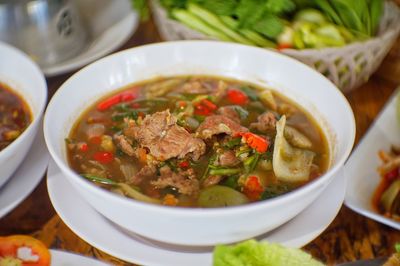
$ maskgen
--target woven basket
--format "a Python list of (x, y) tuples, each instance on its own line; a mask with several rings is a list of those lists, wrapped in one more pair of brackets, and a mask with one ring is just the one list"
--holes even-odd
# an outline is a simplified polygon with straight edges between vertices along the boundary
[[(292, 49), (287, 49), (280, 51), (283, 53), (299, 60), (315, 69), (327, 77), (334, 83), (344, 92), (348, 92), (353, 89), (358, 87), (368, 80), (371, 75), (375, 72), (394, 43), (400, 31), (400, 10), (398, 6), (390, 1), (385, 3), (384, 15), (381, 21), (378, 34), (376, 37), (364, 42), (358, 42), (337, 48), (311, 49), (298, 50)], [(151, 5), (154, 19), (162, 37), (167, 41), (195, 39), (199, 40), (208, 40), (213, 39), (182, 24), (168, 17), (166, 10), (160, 6), (158, 0), (151, 0)]]

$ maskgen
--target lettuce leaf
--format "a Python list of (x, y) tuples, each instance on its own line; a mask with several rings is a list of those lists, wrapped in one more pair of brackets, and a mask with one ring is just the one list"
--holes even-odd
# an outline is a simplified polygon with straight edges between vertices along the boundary
[(213, 262), (213, 266), (286, 266), (290, 265), (313, 266), (322, 266), (323, 264), (314, 259), (308, 254), (299, 249), (291, 248), (287, 248), (279, 244), (272, 244), (264, 241), (258, 242), (255, 240), (248, 240), (232, 246), (223, 245), (219, 245), (214, 249)]

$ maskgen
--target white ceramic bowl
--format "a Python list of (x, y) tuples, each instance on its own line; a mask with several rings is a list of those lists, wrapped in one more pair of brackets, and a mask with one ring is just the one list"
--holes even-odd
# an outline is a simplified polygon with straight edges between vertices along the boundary
[(22, 134), (13, 142), (0, 152), (0, 188), (10, 177), (23, 160), (29, 149), (37, 132), (47, 101), (47, 85), (44, 77), (37, 65), (27, 56), (18, 50), (0, 42), (0, 82), (4, 83), (21, 96), (31, 109), (32, 117), (32, 122)]
[(400, 125), (398, 115), (398, 104), (400, 104), (400, 90), (398, 89), (387, 102), (386, 106), (379, 114), (376, 119), (355, 149), (345, 165), (344, 172), (348, 181), (345, 199), (345, 204), (354, 211), (384, 224), (400, 230), (400, 222), (391, 219), (377, 212), (372, 205), (372, 198), (381, 180), (377, 168), (383, 164), (378, 155), (378, 150), (390, 151), (392, 145), (396, 146), (400, 145)]
[[(354, 117), (348, 102), (338, 89), (324, 77), (310, 68), (295, 60), (277, 53), (242, 45), (208, 41), (184, 41), (155, 44), (131, 49), (104, 58), (81, 70), (64, 83), (51, 100), (45, 116), (44, 127), (45, 138), (51, 155), (64, 174), (86, 201), (90, 203), (94, 208), (113, 222), (130, 231), (155, 240), (184, 245), (209, 245), (238, 241), (255, 236), (273, 229), (294, 217), (312, 202), (330, 182), (334, 174), (342, 167), (352, 148), (355, 135)], [(123, 197), (100, 188), (82, 178), (68, 167), (64, 139), (79, 116), (87, 107), (104, 94), (133, 82), (144, 80), (162, 75), (181, 75), (184, 74), (197, 74), (214, 75), (234, 78), (273, 88), (300, 104), (317, 119), (328, 138), (332, 156), (331, 169), (323, 176), (303, 187), (285, 195), (271, 200), (236, 207), (212, 209), (189, 209), (168, 207), (148, 204)], [(87, 221), (95, 225), (96, 221)], [(326, 195), (332, 198), (336, 195)]]

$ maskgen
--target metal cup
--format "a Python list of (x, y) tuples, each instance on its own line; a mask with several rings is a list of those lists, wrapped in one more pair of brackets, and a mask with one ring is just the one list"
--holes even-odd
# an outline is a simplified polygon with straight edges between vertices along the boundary
[(73, 57), (80, 53), (87, 43), (87, 33), (81, 22), (77, 8), (71, 0), (0, 0), (0, 40), (4, 41), (13, 45), (24, 51), (29, 55), (42, 67), (48, 67)]

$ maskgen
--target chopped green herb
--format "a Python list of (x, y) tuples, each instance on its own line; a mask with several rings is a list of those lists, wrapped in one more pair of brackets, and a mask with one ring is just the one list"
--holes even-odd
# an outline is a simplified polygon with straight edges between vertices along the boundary
[(168, 167), (169, 165), (169, 167), (173, 172), (177, 172), (178, 170), (178, 168), (177, 163), (175, 159), (168, 159), (170, 160), (166, 160), (165, 162)]
[(223, 146), (229, 149), (231, 149), (235, 147), (240, 145), (241, 143), (241, 137), (237, 138), (233, 138), (230, 140), (224, 143)]
[(230, 187), (234, 189), (238, 189), (239, 185), (238, 184), (238, 180), (240, 176), (241, 175), (232, 175), (228, 177), (224, 180), (223, 185)]
[(118, 185), (118, 183), (110, 179), (97, 176), (89, 174), (82, 174), (81, 176), (91, 181), (102, 184), (109, 185)]
[(252, 101), (256, 101), (260, 99), (259, 98), (257, 92), (253, 89), (247, 86), (244, 86), (239, 89), (242, 90)]
[(243, 120), (247, 119), (247, 118), (249, 114), (249, 112), (245, 109), (242, 107), (238, 105), (233, 105), (232, 108), (236, 111), (239, 116), (241, 120)]
[(261, 196), (262, 201), (263, 200), (275, 197), (279, 195), (281, 195), (288, 192), (293, 188), (287, 184), (273, 184), (275, 185), (271, 185), (267, 186)]
[(246, 173), (248, 173), (248, 174), (254, 171), (260, 158), (260, 154), (259, 153), (255, 153), (255, 154), (247, 158), (243, 163)]
[(212, 167), (217, 158), (217, 154), (214, 153), (210, 158), (207, 166), (206, 169), (203, 174), (201, 178), (201, 180), (203, 180), (207, 177), (211, 167)]
[(206, 117), (202, 115), (193, 115), (193, 116), (198, 122), (202, 123), (205, 119)]
[(129, 104), (123, 103), (122, 104), (118, 104), (114, 106), (113, 105), (113, 110), (119, 111), (122, 112), (128, 112), (133, 110), (133, 109)]
[(112, 115), (112, 119), (114, 122), (118, 122), (122, 121), (126, 118), (133, 119), (135, 120), (138, 119), (139, 113), (141, 113), (145, 114), (149, 112), (149, 109), (147, 108), (140, 108), (138, 109), (131, 109), (130, 111), (118, 113)]
[(121, 149), (117, 148), (116, 151), (116, 156), (121, 157), (125, 155), (125, 154)]

